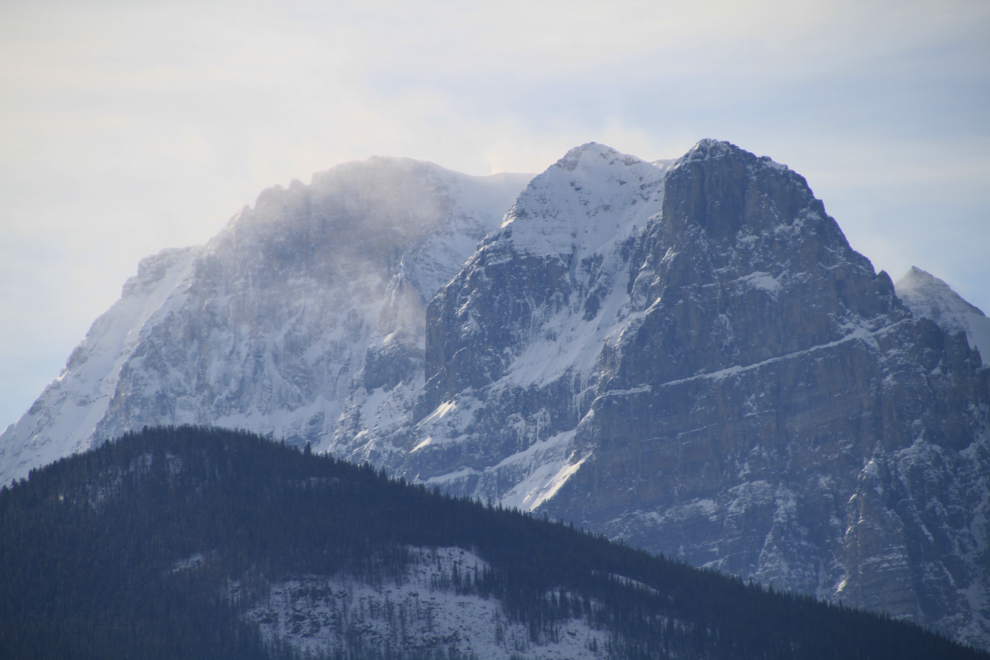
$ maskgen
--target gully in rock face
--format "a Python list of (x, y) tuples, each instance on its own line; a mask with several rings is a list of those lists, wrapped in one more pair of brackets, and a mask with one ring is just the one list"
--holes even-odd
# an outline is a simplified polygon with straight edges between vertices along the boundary
[(166, 252), (146, 260), (118, 303), (96, 322), (62, 375), (0, 440), (0, 471), (6, 482), (41, 464), (146, 425), (188, 423), (228, 426), (273, 435), (455, 493), (550, 515), (643, 548), (785, 589), (918, 621), (963, 642), (990, 648), (990, 541), (984, 521), (990, 516), (990, 373), (977, 350), (990, 335), (983, 314), (914, 271), (897, 286), (851, 246), (803, 177), (784, 166), (724, 142), (703, 140), (679, 160), (648, 163), (595, 143), (577, 147), (539, 176), (468, 177), (415, 161), (379, 159), (342, 166), (315, 177), (312, 185), (267, 191), (205, 247)]

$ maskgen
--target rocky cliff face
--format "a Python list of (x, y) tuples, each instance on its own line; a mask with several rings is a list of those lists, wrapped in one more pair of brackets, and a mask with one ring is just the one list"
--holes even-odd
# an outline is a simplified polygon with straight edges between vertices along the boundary
[(577, 428), (575, 441), (590, 457), (547, 505), (551, 514), (573, 518), (635, 544), (779, 586), (920, 620), (974, 641), (987, 639), (987, 565), (986, 539), (988, 371), (962, 335), (944, 332), (928, 320), (915, 318), (897, 301), (890, 279), (849, 248), (836, 225), (797, 174), (720, 144), (704, 143), (674, 166), (668, 176), (662, 216), (644, 231), (631, 260), (630, 299), (643, 320), (627, 329), (605, 356), (596, 397)]
[(769, 584), (921, 621), (963, 641), (990, 648), (990, 495), (990, 372), (977, 352), (985, 317), (927, 274), (913, 272), (896, 286), (851, 247), (801, 175), (723, 142), (703, 141), (677, 162), (648, 163), (593, 143), (573, 150), (517, 194), (528, 178), (474, 179), (410, 161), (376, 161), (337, 168), (305, 185), (267, 192), (205, 248), (168, 252), (145, 262), (117, 305), (98, 321), (59, 379), (0, 441), (0, 463), (5, 481), (30, 467), (144, 424), (185, 422), (234, 426), (274, 434), (455, 492), (568, 519), (639, 546)]
[(29, 469), (145, 425), (191, 423), (246, 428), (282, 437), (293, 443), (327, 448), (340, 428), (358, 417), (362, 406), (393, 405), (393, 401), (368, 401), (367, 390), (404, 381), (412, 388), (423, 368), (425, 306), (438, 288), (455, 275), (480, 238), (496, 227), (529, 175), (466, 176), (426, 163), (400, 159), (372, 159), (316, 174), (310, 187), (295, 181), (288, 189), (278, 187), (262, 192), (254, 208), (244, 208), (207, 246), (164, 252), (141, 262), (138, 275), (125, 284), (121, 300), (96, 321), (58, 379), (50, 385), (23, 418), (0, 435), (0, 482), (25, 476)]
[(852, 249), (801, 176), (726, 144), (705, 141), (676, 163), (656, 167), (591, 144), (575, 151), (529, 185), (498, 232), (492, 235), (427, 309), (426, 383), (400, 472), (463, 493), (542, 510), (643, 547), (792, 590), (918, 620), (979, 645), (988, 640), (987, 446), (988, 372), (962, 333), (945, 330), (901, 304), (889, 278)]

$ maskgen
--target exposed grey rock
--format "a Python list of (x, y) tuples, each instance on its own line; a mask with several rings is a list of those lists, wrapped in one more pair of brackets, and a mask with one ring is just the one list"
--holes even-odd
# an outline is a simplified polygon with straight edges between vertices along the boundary
[[(491, 496), (548, 512), (636, 545), (769, 584), (925, 622), (957, 638), (985, 646), (988, 639), (987, 483), (989, 472), (987, 430), (990, 374), (963, 335), (945, 331), (901, 305), (889, 278), (852, 249), (803, 178), (786, 168), (723, 143), (704, 141), (673, 166), (638, 207), (623, 207), (608, 198), (617, 181), (640, 183), (640, 163), (593, 145), (571, 153), (523, 193), (500, 232), (491, 236), (427, 310), (426, 390), (420, 400), (415, 448), (399, 470), (472, 496)], [(597, 247), (576, 237), (604, 222), (629, 228)], [(594, 179), (560, 186), (577, 168)], [(596, 349), (591, 362), (576, 347), (582, 342)]]
[(6, 481), (34, 466), (145, 424), (194, 423), (234, 426), (279, 436), (457, 493), (568, 519), (629, 543), (768, 584), (920, 621), (964, 642), (990, 648), (990, 372), (977, 349), (986, 318), (935, 278), (914, 270), (896, 286), (851, 247), (801, 175), (723, 142), (704, 140), (677, 162), (648, 163), (593, 143), (575, 149), (525, 187), (523, 177), (478, 180), (413, 161), (378, 160), (336, 168), (305, 185), (267, 191), (204, 248), (167, 252), (145, 261), (117, 304), (96, 323), (59, 378), (0, 440), (0, 475)]

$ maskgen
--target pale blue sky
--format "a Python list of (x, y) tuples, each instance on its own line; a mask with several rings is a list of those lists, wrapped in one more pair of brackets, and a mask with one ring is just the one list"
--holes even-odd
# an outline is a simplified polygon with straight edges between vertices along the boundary
[(15, 420), (56, 375), (93, 320), (114, 302), (140, 258), (166, 247), (204, 242), (263, 189), (348, 160), (376, 155), (411, 156), (475, 175), (499, 171), (541, 171), (575, 145), (594, 140), (646, 159), (677, 157), (703, 136), (724, 139), (788, 165), (805, 176), (855, 247), (896, 279), (914, 264), (946, 280), (963, 296), (990, 313), (990, 4), (985, 0), (914, 2), (538, 2), (229, 2), (7, 2), (0, 5), (0, 428)]

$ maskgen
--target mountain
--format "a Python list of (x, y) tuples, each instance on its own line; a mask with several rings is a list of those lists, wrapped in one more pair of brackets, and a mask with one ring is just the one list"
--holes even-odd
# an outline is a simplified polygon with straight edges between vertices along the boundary
[(637, 546), (783, 588), (917, 620), (972, 643), (990, 645), (990, 558), (985, 520), (988, 511), (990, 375), (964, 334), (940, 327), (901, 303), (889, 278), (852, 249), (803, 178), (783, 166), (721, 142), (703, 141), (676, 163), (656, 167), (593, 144), (575, 150), (530, 184), (497, 232), (491, 235), (427, 309), (426, 387), (410, 425), (408, 452), (397, 472), (463, 493), (537, 508)]
[(368, 467), (362, 468), (239, 431), (185, 427), (146, 429), (33, 472), (30, 479), (0, 491), (0, 654), (10, 658), (281, 658), (400, 659), (675, 658), (952, 658), (977, 660), (989, 654), (955, 644), (920, 627), (802, 597), (773, 593), (714, 572), (699, 570), (513, 510), (453, 498), (390, 479)]
[(920, 622), (964, 642), (990, 649), (990, 374), (978, 350), (982, 315), (950, 291), (912, 273), (897, 286), (853, 249), (803, 178), (787, 167), (724, 142), (703, 140), (679, 160), (650, 163), (593, 143), (576, 148), (536, 178), (475, 179), (411, 161), (376, 160), (342, 166), (302, 184), (266, 192), (204, 248), (165, 253), (144, 264), (119, 303), (98, 321), (61, 376), (0, 440), (3, 479), (21, 476), (31, 467), (147, 425), (193, 423), (249, 429), (380, 469), (445, 492), (546, 514), (666, 556), (792, 591)]
[(915, 316), (932, 320), (947, 332), (953, 333), (964, 332), (971, 347), (979, 350), (982, 356), (990, 356), (990, 321), (981, 310), (967, 302), (957, 294), (943, 281), (916, 267), (912, 267), (895, 285), (896, 294)]
[(157, 424), (207, 423), (247, 429), (286, 438), (295, 443), (326, 446), (336, 434), (344, 405), (359, 407), (365, 403), (364, 386), (408, 375), (422, 362), (425, 306), (438, 288), (451, 279), (482, 237), (496, 226), (530, 176), (510, 174), (474, 178), (410, 159), (375, 158), (340, 166), (314, 176), (310, 187), (294, 181), (287, 190), (278, 186), (261, 193), (254, 208), (244, 208), (206, 246), (164, 251), (140, 262), (138, 274), (124, 285), (121, 299), (94, 323), (83, 342), (73, 351), (63, 371), (17, 423), (0, 434), (0, 484), (25, 476), (30, 468), (82, 450), (134, 428)]

